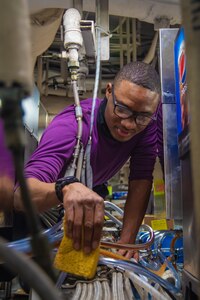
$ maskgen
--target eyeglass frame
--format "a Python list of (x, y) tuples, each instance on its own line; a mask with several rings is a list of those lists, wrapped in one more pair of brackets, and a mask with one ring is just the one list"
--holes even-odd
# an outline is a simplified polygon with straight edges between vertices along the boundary
[[(112, 95), (114, 108), (113, 111), (115, 115), (119, 117), (119, 118), (123, 120), (127, 119), (134, 118), (135, 123), (139, 126), (146, 126), (152, 121), (156, 121), (157, 119), (157, 115), (155, 114), (152, 116), (148, 116), (141, 113), (135, 112), (131, 110), (131, 109), (124, 105), (119, 103), (117, 103), (116, 97), (114, 93), (114, 85), (112, 85)], [(115, 111), (116, 107), (122, 108), (131, 113), (131, 115), (127, 117), (122, 117), (118, 115)], [(138, 116), (142, 116), (147, 118), (151, 120), (146, 124), (141, 124), (137, 122), (137, 118)]]

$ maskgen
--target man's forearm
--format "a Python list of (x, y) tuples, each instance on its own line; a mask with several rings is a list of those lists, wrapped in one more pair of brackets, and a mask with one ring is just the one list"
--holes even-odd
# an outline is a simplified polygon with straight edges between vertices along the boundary
[(140, 180), (138, 181), (132, 181), (129, 186), (129, 191), (127, 199), (125, 206), (123, 223), (123, 227), (121, 235), (120, 241), (126, 243), (134, 243), (136, 237), (140, 226), (143, 220), (147, 207), (152, 185), (151, 181), (145, 180)]
[[(59, 204), (55, 191), (55, 183), (45, 183), (33, 178), (28, 178), (27, 181), (28, 188), (30, 192), (31, 199), (33, 202), (36, 208), (39, 212), (42, 212), (50, 208)], [(15, 191), (14, 200), (14, 206), (16, 210), (24, 210), (22, 198), (21, 199), (20, 187)]]

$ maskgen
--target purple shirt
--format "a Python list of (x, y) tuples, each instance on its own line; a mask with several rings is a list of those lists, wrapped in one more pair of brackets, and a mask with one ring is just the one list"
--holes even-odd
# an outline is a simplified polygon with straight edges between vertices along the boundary
[[(128, 159), (130, 156), (130, 180), (137, 179), (148, 179), (152, 180), (152, 176), (156, 155), (156, 141), (157, 137), (156, 132), (156, 122), (151, 122), (143, 131), (139, 133), (130, 140), (126, 142), (120, 142), (115, 140), (100, 132), (97, 120), (98, 112), (102, 100), (97, 99), (96, 103), (94, 123), (92, 135), (91, 162), (93, 173), (94, 186), (101, 184), (108, 180), (116, 174)], [(74, 107), (72, 104), (56, 116), (44, 132), (38, 147), (27, 164), (25, 170), (26, 178), (35, 178), (41, 181), (48, 182), (54, 182), (65, 174), (66, 169), (72, 158), (76, 142), (77, 126), (77, 122), (75, 116)], [(89, 135), (91, 110), (92, 104), (92, 99), (89, 99), (81, 101), (83, 113), (83, 130), (82, 141), (85, 148)]]

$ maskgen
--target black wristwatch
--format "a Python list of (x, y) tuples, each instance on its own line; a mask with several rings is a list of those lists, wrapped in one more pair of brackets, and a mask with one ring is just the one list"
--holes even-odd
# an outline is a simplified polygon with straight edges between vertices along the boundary
[(57, 180), (55, 184), (55, 190), (57, 197), (62, 204), (63, 202), (63, 194), (62, 190), (64, 186), (71, 184), (71, 183), (80, 182), (75, 176), (66, 176), (68, 177), (64, 177)]

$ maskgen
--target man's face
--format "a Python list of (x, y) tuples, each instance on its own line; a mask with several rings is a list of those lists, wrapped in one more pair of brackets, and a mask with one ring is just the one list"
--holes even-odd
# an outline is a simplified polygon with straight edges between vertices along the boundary
[[(123, 80), (112, 89), (112, 84), (107, 84), (106, 95), (108, 101), (105, 112), (105, 120), (110, 132), (114, 139), (123, 142), (130, 140), (133, 136), (144, 130), (154, 116), (157, 106), (159, 102), (159, 94), (148, 89), (135, 84), (125, 80)], [(145, 125), (140, 125), (140, 119), (146, 119)], [(124, 110), (125, 114), (122, 114)], [(120, 117), (125, 117), (124, 119)]]

